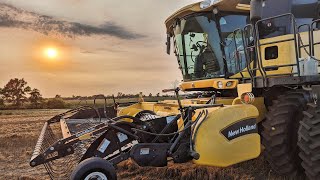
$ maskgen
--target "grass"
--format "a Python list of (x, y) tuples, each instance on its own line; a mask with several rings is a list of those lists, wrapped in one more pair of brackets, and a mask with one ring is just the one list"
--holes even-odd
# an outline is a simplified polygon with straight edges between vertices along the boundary
[[(51, 110), (44, 109), (40, 110), (12, 110), (0, 111), (4, 114), (11, 114), (0, 116), (0, 179), (26, 179), (30, 180), (35, 179), (50, 179), (42, 165), (35, 168), (31, 168), (29, 165), (29, 160), (40, 132), (45, 121), (51, 117), (67, 110)], [(120, 163), (117, 168), (118, 179), (138, 180), (142, 179), (147, 180), (169, 179), (178, 180), (182, 179), (183, 180), (201, 180), (218, 179), (229, 180), (238, 179), (281, 180), (286, 178), (279, 176), (272, 171), (267, 163), (261, 155), (259, 158), (234, 165), (234, 166), (223, 168), (196, 165), (191, 162), (180, 164), (174, 164), (170, 162), (167, 167), (156, 168), (152, 167), (139, 167), (137, 164), (130, 160)]]

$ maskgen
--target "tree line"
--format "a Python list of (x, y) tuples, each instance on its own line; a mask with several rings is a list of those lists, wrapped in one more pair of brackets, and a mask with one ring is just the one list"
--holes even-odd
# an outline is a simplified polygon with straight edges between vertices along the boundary
[[(82, 100), (80, 99), (91, 100), (96, 96), (77, 96), (73, 95), (72, 97), (62, 97), (61, 95), (57, 95), (53, 98), (45, 99), (42, 95), (39, 89), (35, 88), (31, 88), (28, 84), (24, 79), (14, 78), (15, 79), (10, 79), (8, 83), (2, 88), (0, 88), (0, 109), (9, 109), (32, 108), (34, 109), (39, 108), (45, 108), (52, 109), (67, 108), (68, 104), (64, 101), (71, 100)], [(115, 95), (107, 95), (106, 98), (109, 99), (114, 98), (118, 99), (129, 98), (139, 98), (142, 93), (136, 94), (127, 94), (120, 92)], [(168, 95), (160, 95), (160, 93), (156, 93), (154, 96), (151, 92), (147, 95), (141, 95), (144, 97), (151, 97), (149, 98), (156, 97), (154, 98), (163, 97), (172, 97)]]
[(23, 79), (13, 78), (15, 79), (10, 79), (8, 83), (2, 88), (0, 88), (0, 108), (34, 108), (65, 108), (65, 104), (62, 99), (57, 98), (45, 100), (42, 96), (39, 89), (35, 88), (31, 88), (26, 81), (22, 78)]

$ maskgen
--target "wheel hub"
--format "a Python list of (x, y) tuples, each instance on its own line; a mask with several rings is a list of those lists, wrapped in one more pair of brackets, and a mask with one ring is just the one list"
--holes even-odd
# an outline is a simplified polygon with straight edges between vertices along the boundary
[(103, 173), (101, 172), (94, 172), (90, 173), (90, 174), (86, 176), (85, 180), (108, 180), (107, 176)]

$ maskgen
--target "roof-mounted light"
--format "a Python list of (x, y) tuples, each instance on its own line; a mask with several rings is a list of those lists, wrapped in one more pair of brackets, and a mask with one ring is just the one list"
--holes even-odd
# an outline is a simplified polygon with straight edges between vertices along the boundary
[(219, 0), (205, 0), (200, 3), (200, 7), (201, 9), (205, 9), (209, 7), (215, 3), (221, 1)]

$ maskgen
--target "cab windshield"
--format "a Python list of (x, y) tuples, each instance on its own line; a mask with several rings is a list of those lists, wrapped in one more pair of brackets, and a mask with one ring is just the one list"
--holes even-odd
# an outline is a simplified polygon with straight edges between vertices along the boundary
[(175, 52), (178, 59), (179, 67), (181, 70), (185, 81), (226, 77), (239, 72), (245, 68), (246, 64), (244, 58), (242, 62), (236, 62), (236, 57), (241, 47), (241, 36), (234, 36), (233, 31), (238, 28), (243, 28), (247, 23), (248, 19), (248, 15), (231, 15), (229, 14), (216, 17), (212, 13), (208, 13), (189, 17), (178, 21), (174, 29)]

